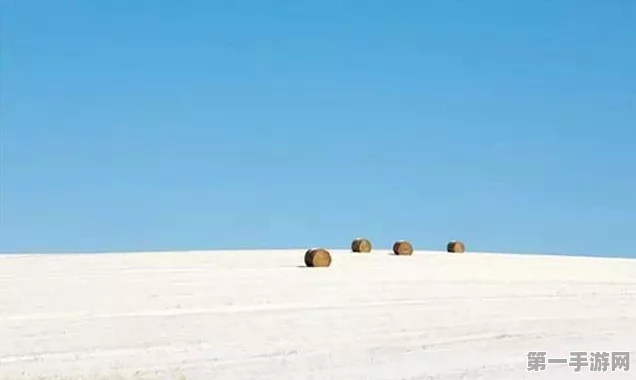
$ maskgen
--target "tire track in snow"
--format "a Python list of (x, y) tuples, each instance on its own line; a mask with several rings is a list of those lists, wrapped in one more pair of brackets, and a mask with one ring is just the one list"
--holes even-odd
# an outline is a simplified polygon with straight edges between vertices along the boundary
[(574, 294), (570, 295), (558, 294), (554, 295), (534, 295), (491, 297), (454, 297), (432, 298), (421, 300), (386, 301), (376, 302), (352, 303), (338, 305), (330, 304), (268, 304), (264, 305), (224, 306), (209, 308), (188, 308), (182, 309), (178, 308), (172, 309), (136, 311), (115, 313), (94, 313), (83, 311), (55, 313), (48, 313), (13, 315), (0, 315), (0, 321), (25, 321), (71, 319), (79, 319), (83, 320), (98, 319), (151, 317), (166, 317), (205, 314), (223, 314), (267, 312), (318, 310), (333, 310), (348, 309), (371, 308), (393, 306), (412, 306), (443, 303), (448, 302), (466, 300), (472, 300), (476, 302), (503, 301), (510, 301), (519, 299), (544, 300), (588, 299), (601, 297), (606, 298), (612, 297), (623, 298), (631, 298), (630, 294), (591, 294), (583, 296)]

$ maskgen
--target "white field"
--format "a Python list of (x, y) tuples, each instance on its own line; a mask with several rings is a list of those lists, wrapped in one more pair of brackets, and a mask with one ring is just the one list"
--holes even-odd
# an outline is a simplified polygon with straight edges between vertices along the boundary
[[(475, 253), (457, 254), (416, 251), (413, 256), (395, 257), (382, 248), (369, 255), (334, 249), (331, 268), (304, 268), (304, 248), (299, 250), (147, 253), (84, 255), (0, 255), (0, 379), (295, 379), (607, 379), (636, 379), (636, 260)], [(569, 358), (569, 351), (630, 351), (630, 371), (590, 372), (588, 367), (577, 373), (566, 364), (549, 364), (543, 372), (527, 372), (527, 352), (546, 351), (549, 358)]]

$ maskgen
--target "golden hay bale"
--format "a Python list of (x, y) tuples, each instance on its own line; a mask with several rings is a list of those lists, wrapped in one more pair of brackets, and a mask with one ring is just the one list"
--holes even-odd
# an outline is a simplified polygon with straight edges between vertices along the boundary
[(332, 259), (330, 253), (326, 249), (320, 248), (311, 248), (306, 251), (304, 259), (305, 263), (308, 267), (329, 267), (331, 263)]
[(399, 255), (412, 255), (413, 253), (413, 248), (411, 243), (405, 240), (399, 240), (395, 242), (393, 246), (393, 250), (394, 254)]
[(367, 253), (371, 252), (372, 248), (372, 244), (371, 244), (370, 240), (369, 240), (365, 238), (357, 238), (353, 240), (351, 244), (351, 248), (352, 252)]
[(450, 241), (447, 245), (447, 252), (452, 253), (464, 253), (465, 251), (465, 246), (462, 242), (452, 240), (454, 241)]

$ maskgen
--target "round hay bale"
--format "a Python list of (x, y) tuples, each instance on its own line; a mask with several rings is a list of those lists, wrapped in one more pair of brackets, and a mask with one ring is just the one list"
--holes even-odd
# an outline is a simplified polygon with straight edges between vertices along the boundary
[(353, 240), (351, 244), (351, 248), (352, 252), (363, 253), (367, 253), (371, 252), (372, 248), (372, 244), (371, 244), (370, 240), (369, 240), (365, 238), (357, 238)]
[(465, 251), (465, 246), (463, 242), (452, 240), (454, 241), (450, 241), (447, 245), (447, 252), (452, 253), (464, 253)]
[(311, 248), (306, 251), (304, 259), (306, 266), (311, 267), (329, 267), (331, 263), (332, 259), (329, 251), (325, 249), (321, 248)]
[(396, 241), (393, 245), (393, 251), (395, 255), (412, 255), (413, 253), (413, 248), (411, 243), (405, 240), (398, 240), (400, 241)]

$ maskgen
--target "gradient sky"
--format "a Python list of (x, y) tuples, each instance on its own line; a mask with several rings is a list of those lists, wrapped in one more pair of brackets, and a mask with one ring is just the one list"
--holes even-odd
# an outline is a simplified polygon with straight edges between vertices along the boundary
[(418, 249), (443, 249), (448, 239), (462, 239), (471, 251), (636, 256), (633, 240), (636, 236), (636, 2), (632, 0), (426, 1), (313, 0), (259, 1), (0, 0), (0, 252), (51, 252), (326, 247), (347, 247), (353, 237), (364, 236), (387, 249), (395, 239), (410, 239)]

